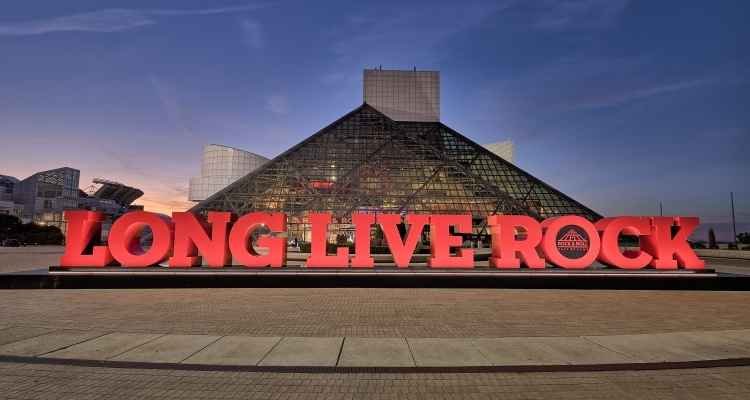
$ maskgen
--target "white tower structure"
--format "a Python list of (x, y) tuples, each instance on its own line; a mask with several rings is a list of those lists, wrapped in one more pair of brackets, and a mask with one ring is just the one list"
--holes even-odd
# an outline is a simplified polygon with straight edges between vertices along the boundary
[(210, 144), (203, 147), (201, 170), (201, 176), (191, 178), (189, 184), (189, 201), (200, 201), (204, 200), (233, 182), (265, 164), (269, 159), (254, 153), (232, 147), (214, 144)]

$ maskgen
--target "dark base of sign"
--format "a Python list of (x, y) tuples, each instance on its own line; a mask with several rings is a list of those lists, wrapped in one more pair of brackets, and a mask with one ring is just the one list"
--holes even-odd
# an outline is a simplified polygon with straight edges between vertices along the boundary
[(0, 289), (23, 289), (166, 288), (245, 287), (403, 287), (411, 288), (428, 287), (463, 288), (628, 289), (673, 290), (750, 290), (750, 276), (719, 274), (709, 269), (700, 271), (682, 270), (675, 271), (603, 269), (572, 271), (559, 269), (529, 270), (498, 270), (485, 268), (458, 270), (419, 268), (400, 269), (392, 268), (356, 269), (311, 269), (296, 267), (288, 267), (277, 269), (250, 269), (239, 267), (227, 267), (219, 269), (199, 268), (177, 270), (160, 267), (126, 269), (119, 267), (97, 268), (66, 268), (53, 266), (48, 269), (22, 273), (0, 274)]
[(618, 363), (606, 364), (551, 364), (527, 365), (447, 366), (378, 367), (314, 366), (276, 366), (254, 365), (227, 365), (131, 361), (95, 360), (5, 355), (0, 355), (0, 362), (7, 363), (105, 368), (121, 368), (146, 370), (193, 371), (218, 372), (303, 373), (368, 374), (384, 373), (393, 374), (458, 373), (513, 373), (588, 372), (645, 371), (675, 370), (684, 369), (742, 367), (750, 365), (750, 358), (733, 358), (687, 361)]

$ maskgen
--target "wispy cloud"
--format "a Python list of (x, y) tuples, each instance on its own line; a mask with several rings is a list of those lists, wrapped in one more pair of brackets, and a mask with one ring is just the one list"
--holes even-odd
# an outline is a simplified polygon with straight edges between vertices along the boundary
[(169, 121), (180, 133), (186, 137), (193, 137), (195, 136), (186, 118), (178, 99), (176, 89), (158, 77), (152, 75), (148, 78), (155, 92)]
[(382, 64), (386, 68), (402, 67), (409, 68), (416, 63), (418, 68), (429, 68), (438, 63), (442, 56), (439, 46), (452, 36), (479, 26), (486, 18), (514, 4), (516, 0), (490, 1), (488, 2), (453, 2), (446, 4), (429, 4), (429, 18), (425, 18), (425, 5), (417, 6), (405, 4), (397, 8), (383, 10), (373, 6), (363, 7), (360, 13), (348, 17), (336, 34), (337, 38), (333, 40), (331, 46), (334, 62), (329, 70), (323, 72), (319, 79), (324, 84), (346, 86), (346, 90), (357, 85), (361, 78), (361, 67), (366, 66), (374, 67)]
[(362, 16), (358, 15), (349, 17), (350, 31), (339, 41), (333, 43), (333, 50), (341, 59), (347, 59), (355, 55), (375, 53), (376, 56), (398, 53), (399, 48), (409, 49), (409, 58), (415, 58), (414, 51), (423, 53), (434, 51), (434, 46), (451, 35), (478, 25), (488, 16), (513, 4), (512, 0), (485, 3), (437, 4), (430, 6), (430, 18), (425, 18), (424, 7), (399, 8), (398, 13), (391, 14)]
[(341, 38), (332, 42), (332, 50), (336, 60), (333, 71), (326, 71), (319, 79), (326, 84), (350, 84), (360, 79), (359, 74), (351, 75), (342, 74), (338, 71), (357, 71), (363, 66), (376, 66), (382, 63), (384, 67), (410, 67), (416, 62), (438, 64), (446, 54), (446, 44), (452, 38), (487, 24), (492, 24), (517, 27), (523, 30), (548, 31), (556, 32), (577, 29), (600, 29), (611, 27), (626, 8), (629, 0), (509, 0), (475, 1), (468, 0), (463, 2), (440, 3), (430, 4), (430, 17), (425, 19), (424, 6), (403, 5), (395, 12), (376, 12), (365, 9), (359, 14), (349, 16), (343, 28)]
[(603, 109), (648, 101), (663, 96), (675, 95), (714, 85), (730, 84), (734, 81), (726, 81), (720, 71), (710, 71), (687, 73), (678, 75), (666, 73), (657, 69), (653, 57), (644, 56), (620, 58), (605, 58), (584, 56), (556, 60), (501, 80), (487, 83), (475, 93), (477, 103), (485, 105), (477, 108), (477, 119), (501, 124), (499, 130), (510, 132), (523, 136), (536, 136), (546, 130), (550, 122), (564, 119), (573, 112)]
[(273, 95), (267, 98), (266, 104), (266, 108), (270, 111), (276, 114), (281, 114), (279, 115), (287, 114), (289, 110), (288, 100), (286, 96), (282, 95)]
[(604, 95), (600, 95), (592, 98), (588, 98), (578, 99), (575, 105), (580, 108), (601, 108), (615, 106), (634, 101), (694, 88), (717, 83), (719, 79), (711, 78), (703, 78), (699, 79), (693, 79), (664, 83), (658, 83), (650, 85), (646, 85)]
[(628, 0), (550, 0), (541, 2), (541, 6), (532, 27), (543, 30), (556, 30), (600, 28), (610, 27), (627, 6)]
[(243, 18), (240, 23), (240, 24), (245, 42), (249, 47), (256, 50), (261, 49), (264, 45), (264, 39), (261, 26), (258, 22), (247, 18)]
[(154, 15), (172, 16), (195, 15), (207, 15), (231, 13), (255, 10), (266, 7), (270, 4), (267, 3), (259, 3), (255, 4), (247, 4), (238, 6), (213, 8), (180, 10), (153, 10), (148, 12)]
[(249, 11), (265, 7), (267, 4), (248, 4), (234, 7), (213, 8), (182, 10), (158, 9), (107, 9), (50, 18), (12, 22), (0, 23), (0, 35), (18, 36), (37, 35), (56, 32), (119, 32), (131, 30), (141, 27), (156, 24), (161, 17), (195, 16), (234, 13)]

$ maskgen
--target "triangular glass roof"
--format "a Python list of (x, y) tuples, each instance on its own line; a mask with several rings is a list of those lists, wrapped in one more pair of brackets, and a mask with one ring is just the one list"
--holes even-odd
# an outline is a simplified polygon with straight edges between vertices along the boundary
[(307, 211), (332, 212), (337, 224), (347, 224), (353, 212), (388, 213), (472, 214), (478, 219), (494, 214), (526, 214), (538, 219), (563, 215), (579, 215), (591, 220), (600, 219), (600, 215), (439, 122), (398, 122), (392, 120), (371, 106), (364, 104), (262, 166), (195, 206), (192, 211), (203, 212), (210, 210), (230, 211), (240, 215), (251, 211), (286, 212), (290, 224), (302, 224)]

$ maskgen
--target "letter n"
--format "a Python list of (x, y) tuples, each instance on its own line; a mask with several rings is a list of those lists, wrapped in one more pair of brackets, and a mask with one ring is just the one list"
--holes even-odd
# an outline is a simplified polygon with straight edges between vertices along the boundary
[[(232, 215), (228, 212), (213, 212), (208, 212), (208, 224), (201, 217), (189, 212), (173, 212), (172, 217), (174, 225), (174, 238), (173, 255), (169, 260), (169, 268), (186, 268), (202, 264), (202, 256), (209, 267), (219, 268), (231, 263), (231, 258), (227, 236), (229, 223)], [(209, 238), (208, 229), (209, 223), (211, 234)]]

